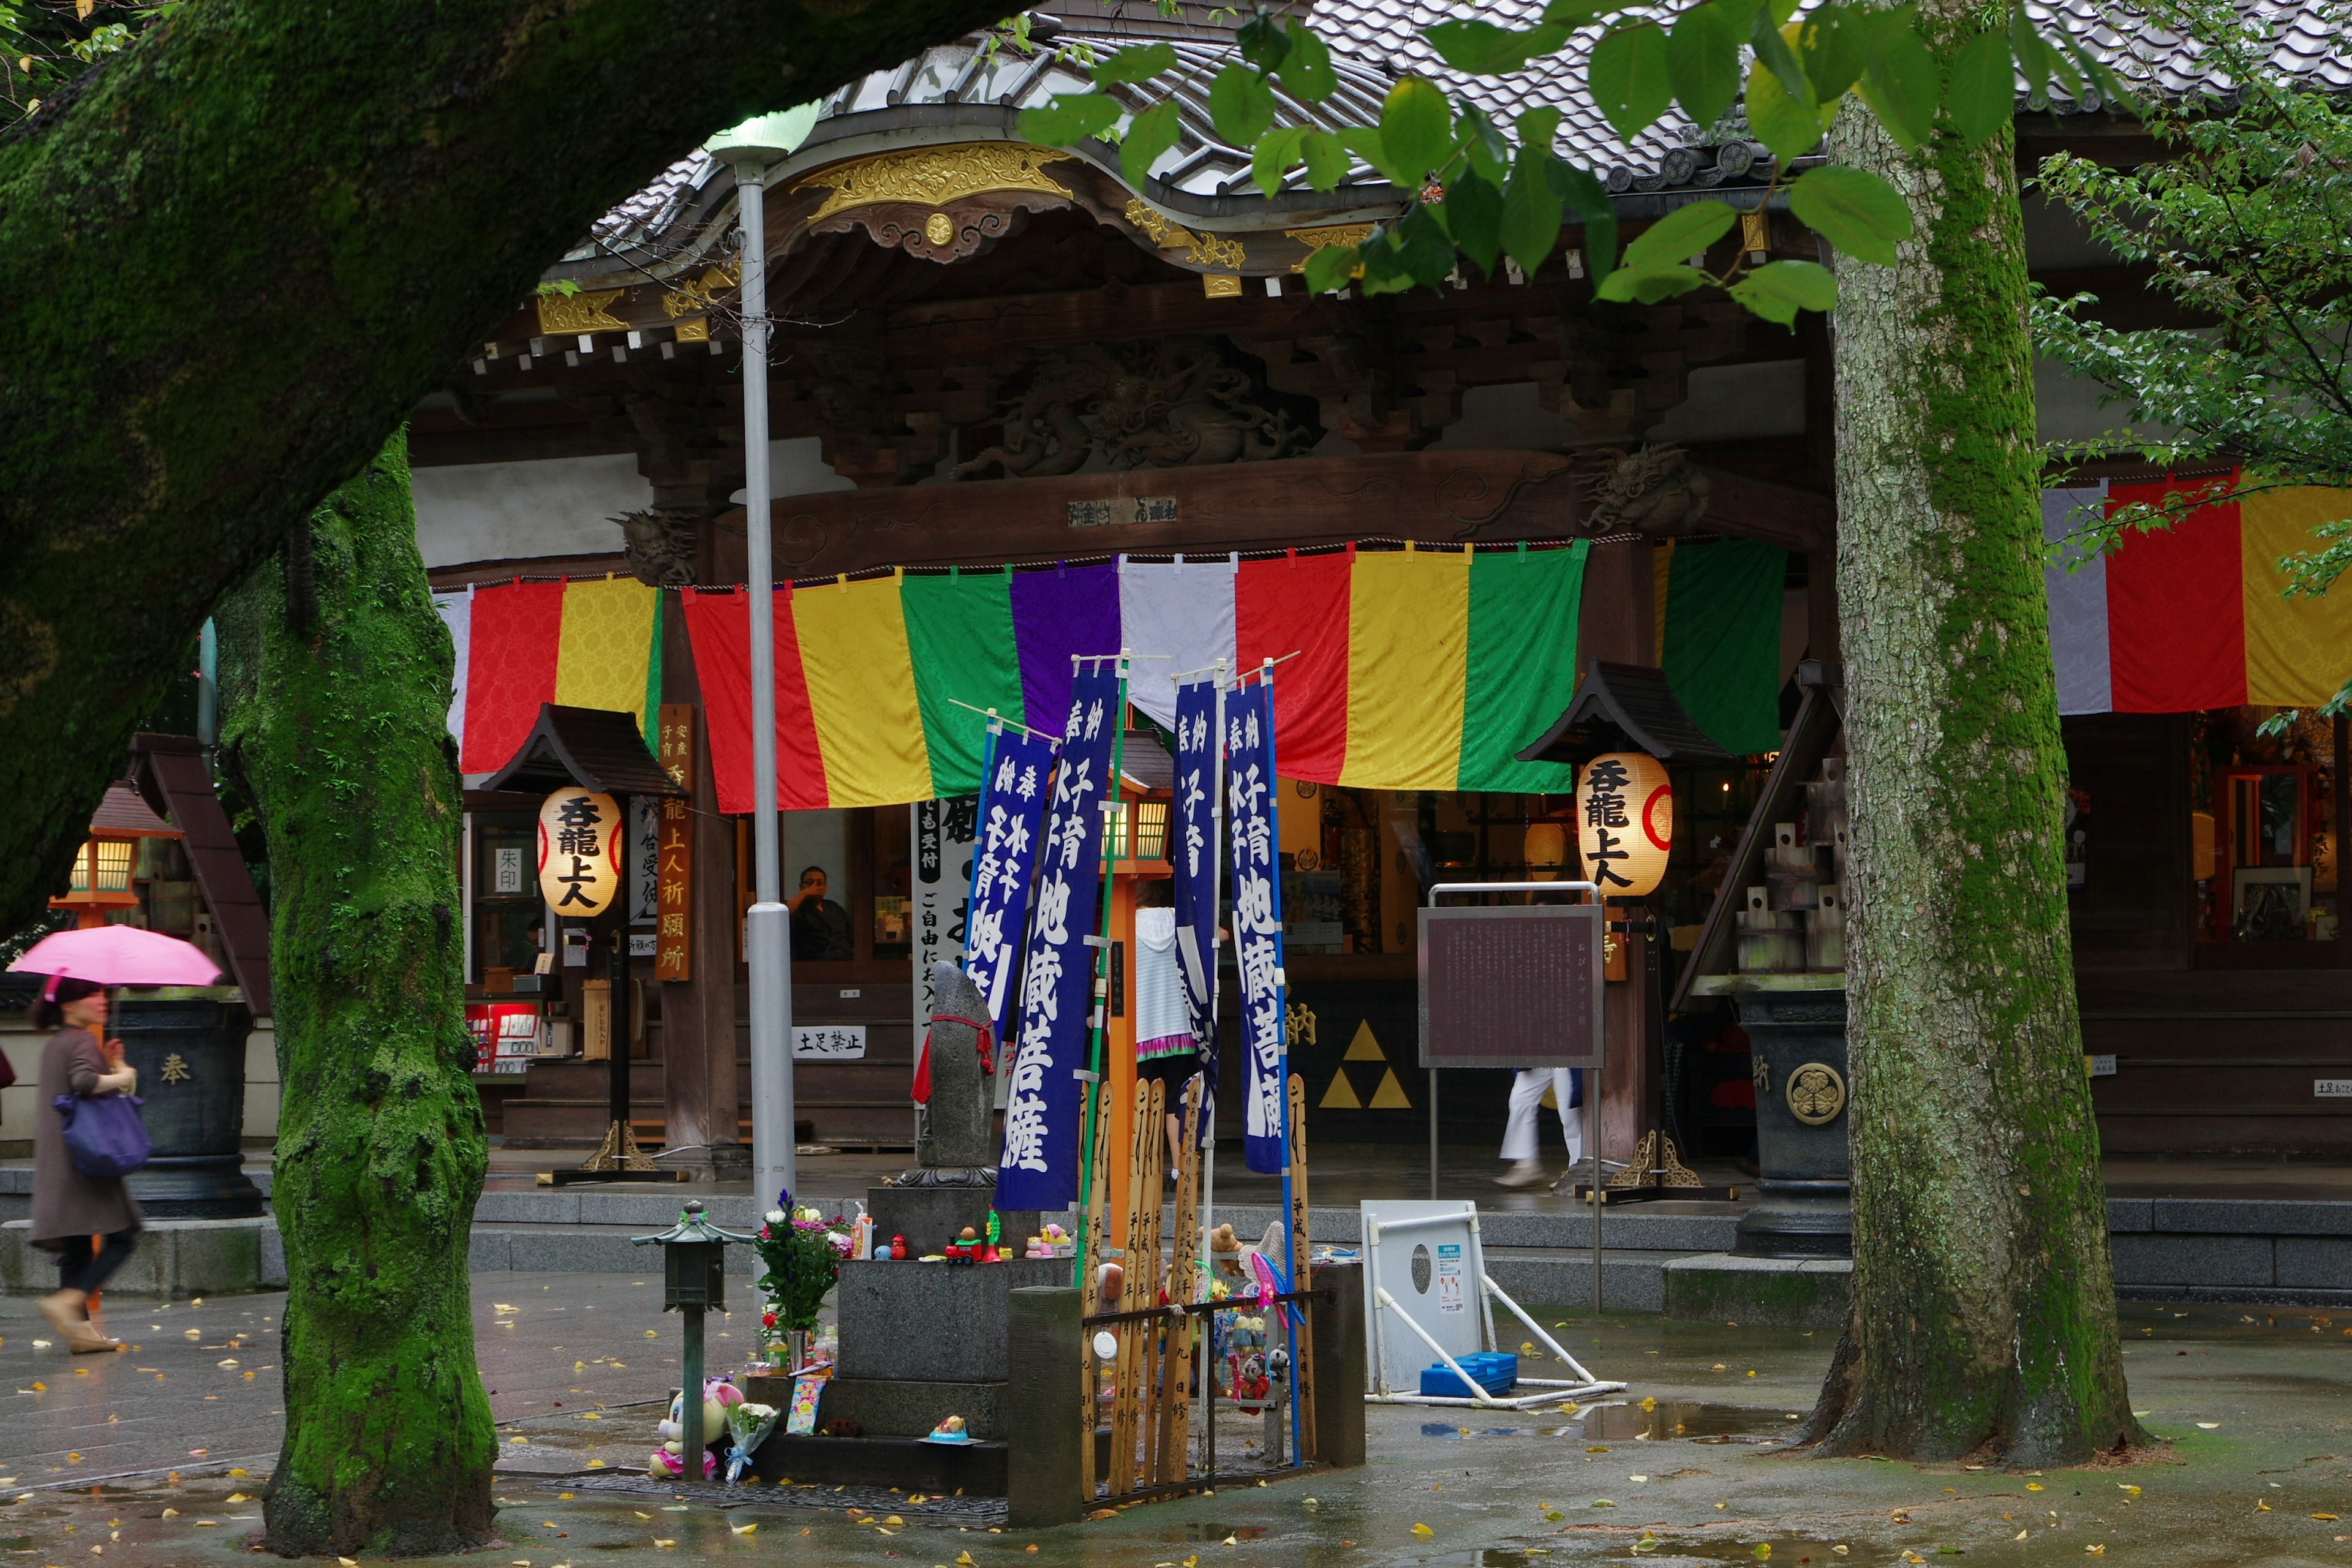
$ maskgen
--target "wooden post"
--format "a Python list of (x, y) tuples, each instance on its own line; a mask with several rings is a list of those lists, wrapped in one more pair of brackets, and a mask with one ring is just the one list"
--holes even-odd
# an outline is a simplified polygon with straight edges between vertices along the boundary
[[(1085, 1219), (1081, 1249), (1084, 1275), (1077, 1283), (1082, 1300), (1082, 1317), (1091, 1317), (1100, 1310), (1100, 1266), (1107, 1249), (1102, 1239), (1107, 1222), (1109, 1152), (1107, 1131), (1111, 1106), (1112, 1088), (1107, 1081), (1095, 1087), (1097, 1109), (1095, 1146), (1090, 1152), (1091, 1173), (1089, 1206)], [(1084, 1375), (1081, 1380), (1084, 1408), (1083, 1497), (1090, 1508), (1097, 1492), (1097, 1433), (1099, 1418), (1100, 1358), (1094, 1353), (1091, 1334), (1082, 1334)]]
[[(1144, 1216), (1146, 1178), (1150, 1148), (1148, 1121), (1152, 1083), (1145, 1080), (1136, 1085), (1134, 1134), (1130, 1146), (1128, 1212), (1125, 1217), (1120, 1311), (1135, 1310), (1145, 1272), (1140, 1264), (1148, 1235)], [(1108, 1483), (1114, 1496), (1134, 1489), (1136, 1468), (1137, 1397), (1141, 1378), (1140, 1357), (1141, 1337), (1135, 1323), (1119, 1323)]]
[[(1187, 1084), (1181, 1135), (1179, 1176), (1168, 1291), (1171, 1303), (1192, 1304), (1200, 1293), (1200, 1212), (1201, 1164), (1198, 1132), (1205, 1079), (1197, 1075)], [(1167, 1393), (1162, 1407), (1159, 1480), (1165, 1485), (1186, 1479), (1189, 1470), (1190, 1427), (1194, 1367), (1192, 1315), (1172, 1319), (1165, 1338), (1161, 1379)]]

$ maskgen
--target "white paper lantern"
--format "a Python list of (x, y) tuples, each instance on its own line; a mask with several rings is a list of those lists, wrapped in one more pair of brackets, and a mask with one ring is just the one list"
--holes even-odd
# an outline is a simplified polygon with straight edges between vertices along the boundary
[(1642, 897), (1656, 889), (1665, 871), (1672, 847), (1674, 812), (1671, 782), (1664, 765), (1644, 752), (1605, 752), (1586, 763), (1580, 775), (1575, 799), (1580, 851), (1586, 879), (1599, 884), (1603, 897)]
[(625, 823), (612, 795), (573, 787), (556, 791), (548, 796), (540, 812), (538, 868), (541, 890), (558, 918), (592, 918), (609, 908), (620, 887)]

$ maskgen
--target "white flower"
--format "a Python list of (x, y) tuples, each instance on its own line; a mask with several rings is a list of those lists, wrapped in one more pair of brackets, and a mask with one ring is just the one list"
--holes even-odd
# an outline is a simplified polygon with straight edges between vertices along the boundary
[(780, 1208), (769, 1210), (763, 1217), (764, 1223), (772, 1226), (778, 1226), (784, 1224), (787, 1217), (783, 1210)]

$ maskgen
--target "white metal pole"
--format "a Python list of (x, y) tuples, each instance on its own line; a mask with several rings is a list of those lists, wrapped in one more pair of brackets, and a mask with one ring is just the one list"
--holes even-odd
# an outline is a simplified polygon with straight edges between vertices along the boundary
[(782, 901), (778, 803), (768, 376), (770, 331), (765, 278), (764, 186), (768, 165), (747, 161), (737, 163), (741, 250), (742, 374), (746, 474), (745, 490), (747, 563), (751, 601), (750, 647), (752, 706), (754, 900), (746, 917), (745, 947), (750, 980), (750, 1041), (752, 1089), (754, 1198), (763, 1207), (797, 1186), (794, 1088), (790, 1044), (791, 991), (788, 910)]

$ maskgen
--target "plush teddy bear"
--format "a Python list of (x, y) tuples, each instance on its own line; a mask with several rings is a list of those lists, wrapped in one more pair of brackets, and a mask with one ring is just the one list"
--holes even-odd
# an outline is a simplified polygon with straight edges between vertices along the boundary
[[(704, 1459), (705, 1479), (716, 1471), (717, 1460), (709, 1447), (726, 1438), (728, 1408), (743, 1403), (745, 1394), (726, 1378), (707, 1378), (704, 1383), (700, 1434), (705, 1448)], [(683, 1390), (674, 1395), (667, 1418), (656, 1424), (656, 1434), (661, 1445), (651, 1457), (647, 1471), (657, 1478), (669, 1479), (684, 1475), (683, 1451)]]

